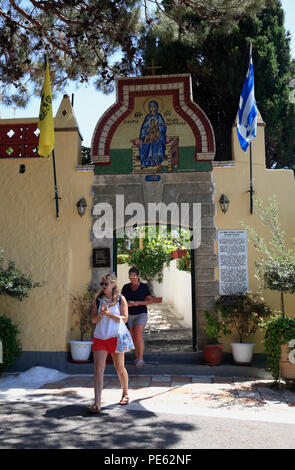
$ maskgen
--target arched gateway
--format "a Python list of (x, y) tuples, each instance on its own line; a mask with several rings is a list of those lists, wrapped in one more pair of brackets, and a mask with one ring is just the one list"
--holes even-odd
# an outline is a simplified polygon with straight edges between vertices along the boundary
[(193, 295), (194, 336), (196, 346), (199, 350), (206, 341), (206, 335), (202, 328), (204, 320), (202, 313), (213, 305), (217, 291), (216, 273), (217, 259), (215, 243), (216, 239), (214, 194), (214, 184), (212, 180), (212, 163), (215, 153), (215, 143), (214, 134), (210, 121), (197, 104), (192, 101), (191, 77), (187, 74), (145, 77), (125, 78), (117, 80), (117, 101), (103, 115), (96, 125), (92, 140), (92, 157), (94, 164), (94, 182), (92, 188), (93, 203), (92, 216), (93, 222), (91, 234), (93, 246), (93, 266), (92, 285), (98, 285), (101, 275), (108, 269), (113, 270), (115, 266), (113, 233), (120, 229), (122, 233), (126, 225), (154, 223), (180, 225), (191, 228), (194, 259), (192, 263)]

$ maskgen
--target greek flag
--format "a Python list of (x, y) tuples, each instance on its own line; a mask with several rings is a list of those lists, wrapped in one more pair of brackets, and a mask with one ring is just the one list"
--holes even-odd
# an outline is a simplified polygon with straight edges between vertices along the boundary
[(237, 128), (237, 132), (240, 144), (242, 149), (246, 152), (249, 145), (256, 136), (257, 128), (257, 107), (255, 99), (254, 90), (254, 73), (252, 57), (252, 45), (250, 48), (250, 63), (246, 78), (244, 84), (240, 99)]

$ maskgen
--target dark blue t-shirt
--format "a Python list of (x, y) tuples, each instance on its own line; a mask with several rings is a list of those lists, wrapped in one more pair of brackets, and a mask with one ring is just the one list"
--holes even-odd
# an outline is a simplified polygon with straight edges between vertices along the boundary
[[(146, 296), (151, 296), (151, 293), (149, 288), (147, 284), (140, 282), (140, 283), (139, 287), (135, 290), (131, 290), (131, 283), (127, 284), (124, 285), (121, 292), (124, 297), (126, 298), (127, 302), (130, 301), (145, 301)], [(129, 306), (128, 309), (128, 313), (134, 315), (148, 312), (147, 311), (147, 306), (145, 305), (141, 305), (137, 306)]]

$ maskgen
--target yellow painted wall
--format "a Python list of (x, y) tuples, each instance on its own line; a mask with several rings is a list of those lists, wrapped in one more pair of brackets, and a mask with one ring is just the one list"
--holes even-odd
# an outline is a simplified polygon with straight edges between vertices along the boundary
[[(0, 159), (0, 198), (1, 202), (0, 221), (1, 231), (0, 248), (4, 249), (5, 261), (11, 258), (23, 273), (32, 275), (34, 281), (45, 281), (45, 286), (31, 290), (28, 298), (21, 302), (6, 296), (0, 296), (0, 312), (9, 316), (20, 327), (22, 348), (26, 351), (64, 351), (68, 348), (67, 340), (79, 338), (78, 332), (71, 332), (72, 321), (70, 307), (71, 302), (70, 294), (83, 294), (91, 280), (92, 274), (90, 263), (92, 248), (90, 237), (92, 222), (90, 215), (92, 200), (90, 189), (93, 182), (93, 171), (80, 171), (76, 166), (81, 164), (81, 139), (68, 97), (63, 98), (55, 120), (55, 151), (57, 179), (59, 194), (60, 217), (56, 219), (52, 158), (21, 159)], [(218, 229), (241, 229), (240, 220), (257, 228), (262, 235), (268, 236), (256, 214), (250, 215), (249, 208), (249, 158), (240, 148), (234, 127), (233, 134), (233, 157), (235, 161), (235, 168), (223, 167), (213, 169), (213, 179), (216, 185), (215, 201), (217, 208), (215, 223)], [(253, 144), (253, 174), (255, 195), (266, 201), (271, 194), (276, 194), (279, 202), (281, 223), (290, 247), (292, 238), (295, 234), (295, 188), (293, 172), (289, 170), (269, 170), (265, 169), (264, 129), (261, 119), (257, 137)], [(254, 260), (258, 253), (248, 243), (249, 265), (249, 288), (255, 292), (258, 283), (254, 278)], [(271, 307), (278, 309), (280, 305), (279, 293), (267, 291), (264, 298)], [(231, 199), (229, 210), (225, 215), (221, 212), (218, 201), (222, 192)], [(76, 203), (81, 197), (85, 197), (88, 205), (85, 216), (81, 218), (77, 212)], [(287, 295), (286, 300), (286, 312), (290, 315), (295, 315), (295, 296)], [(255, 338), (256, 346), (254, 352), (263, 352), (264, 348), (260, 341), (262, 337), (260, 332)], [(225, 351), (231, 351), (229, 343), (237, 337), (226, 337), (223, 341)], [(26, 171), (23, 175), (19, 173), (19, 164), (26, 164)], [(0, 120), (0, 124), (13, 121)], [(28, 118), (25, 122), (33, 122)]]
[[(22, 348), (26, 351), (66, 351), (67, 342), (71, 334), (70, 327), (72, 322), (70, 308), (70, 294), (83, 293), (91, 279), (90, 259), (92, 247), (89, 237), (91, 226), (91, 219), (89, 213), (91, 205), (90, 189), (94, 173), (77, 171), (76, 167), (79, 163), (81, 140), (68, 97), (64, 97), (55, 119), (55, 156), (58, 191), (61, 198), (59, 202), (60, 216), (56, 217), (54, 194), (53, 163), (51, 158), (40, 158), (0, 159), (0, 196), (1, 204), (0, 219), (1, 233), (0, 246), (4, 251), (5, 262), (11, 258), (22, 272), (31, 275), (34, 281), (45, 281), (45, 286), (31, 290), (28, 298), (21, 302), (6, 296), (0, 296), (0, 312), (10, 317), (20, 327)], [(84, 195), (88, 205), (86, 214), (82, 219), (77, 213), (76, 202)], [(19, 173), (19, 164), (25, 164), (26, 170), (24, 174)], [(7, 121), (1, 119), (0, 124), (10, 122), (21, 122), (16, 119)], [(63, 110), (67, 111), (66, 115), (61, 114)]]
[[(226, 167), (214, 168), (213, 173), (213, 178), (216, 185), (215, 201), (217, 209), (217, 214), (215, 218), (215, 224), (218, 229), (242, 229), (241, 221), (256, 228), (257, 232), (268, 241), (270, 237), (268, 231), (260, 221), (256, 213), (250, 214), (249, 180), (249, 148), (246, 154), (241, 150), (237, 136), (236, 127), (233, 127), (233, 158), (235, 162), (235, 168)], [(255, 191), (254, 197), (260, 198), (266, 202), (271, 195), (275, 194), (279, 204), (279, 214), (282, 230), (284, 230), (287, 247), (292, 248), (292, 237), (295, 237), (295, 190), (294, 175), (292, 170), (270, 170), (265, 168), (265, 140), (264, 125), (261, 116), (258, 122), (258, 133), (252, 144), (253, 162), (253, 187)], [(249, 289), (255, 292), (258, 288), (258, 282), (254, 277), (254, 260), (259, 255), (248, 241)], [(268, 290), (263, 293), (266, 303), (274, 309), (280, 309), (280, 293)], [(295, 295), (285, 295), (285, 306), (287, 315), (295, 317)], [(230, 205), (227, 213), (223, 215), (218, 202), (220, 197), (223, 193), (229, 197)], [(256, 345), (254, 351), (256, 353), (265, 351), (262, 343), (261, 345), (262, 334), (260, 330), (255, 336), (254, 341)], [(230, 341), (238, 341), (237, 336), (222, 338), (225, 352), (231, 352)]]

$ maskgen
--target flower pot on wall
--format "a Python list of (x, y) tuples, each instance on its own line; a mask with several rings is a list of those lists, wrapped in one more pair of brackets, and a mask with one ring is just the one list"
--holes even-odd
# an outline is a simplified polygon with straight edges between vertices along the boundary
[(68, 343), (70, 343), (72, 360), (75, 362), (89, 362), (89, 358), (91, 351), (92, 343), (94, 342), (90, 341), (79, 341), (73, 340)]
[(207, 365), (212, 366), (218, 365), (221, 364), (222, 359), (223, 355), (222, 346), (221, 344), (217, 344), (215, 345), (207, 345), (203, 347), (203, 356), (205, 361)]
[(235, 364), (240, 365), (250, 365), (252, 360), (253, 354), (253, 349), (255, 345), (255, 343), (230, 343), (232, 347), (232, 352)]
[(295, 379), (295, 363), (290, 362), (290, 349), (288, 345), (289, 344), (286, 344), (281, 346), (281, 351), (280, 364), (279, 362), (280, 368), (280, 375), (282, 378), (289, 379)]
[(176, 259), (184, 257), (187, 255), (187, 250), (185, 250), (177, 249), (172, 252), (172, 259)]

